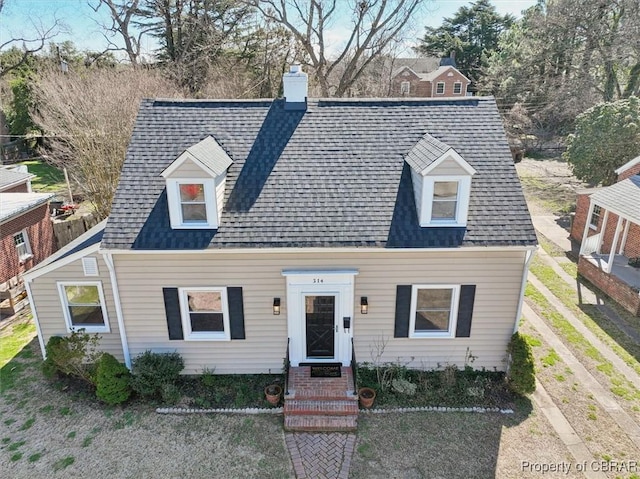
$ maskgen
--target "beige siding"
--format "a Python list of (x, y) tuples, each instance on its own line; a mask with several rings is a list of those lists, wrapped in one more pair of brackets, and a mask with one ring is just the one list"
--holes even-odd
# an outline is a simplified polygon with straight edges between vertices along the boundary
[(98, 259), (99, 276), (85, 276), (80, 258), (68, 264), (34, 279), (30, 286), (45, 345), (51, 336), (64, 336), (68, 334), (63, 313), (63, 306), (59, 295), (57, 282), (92, 281), (101, 282), (103, 290), (110, 329), (110, 333), (98, 333), (101, 338), (99, 345), (100, 349), (112, 354), (121, 361), (124, 360), (111, 283), (107, 266), (99, 253), (87, 255)]
[(171, 175), (170, 177), (175, 179), (184, 178), (196, 178), (211, 179), (211, 175), (206, 172), (199, 166), (190, 160), (185, 160)]
[[(356, 269), (360, 272), (355, 278), (355, 297), (368, 296), (369, 314), (361, 315), (354, 299), (353, 328), (358, 361), (371, 361), (377, 342), (386, 341), (382, 361), (410, 361), (411, 366), (433, 368), (448, 363), (463, 366), (467, 351), (477, 358), (473, 364), (475, 368), (504, 369), (505, 348), (513, 330), (525, 252), (466, 252), (458, 250), (450, 252), (318, 253), (290, 254), (235, 254), (220, 252), (204, 252), (196, 254), (172, 254), (114, 255), (126, 330), (132, 358), (150, 348), (156, 351), (178, 351), (185, 359), (187, 373), (197, 373), (207, 366), (219, 373), (270, 372), (281, 371), (287, 338), (286, 282), (281, 273), (283, 269)], [(396, 284), (477, 284), (471, 337), (454, 339), (393, 339), (395, 307)], [(188, 286), (243, 286), (246, 340), (201, 342), (169, 340), (162, 291), (162, 287), (183, 287)], [(282, 298), (282, 314), (274, 317), (271, 306), (274, 297)]]
[(430, 176), (447, 175), (453, 175), (451, 176), (460, 175), (468, 175), (468, 173), (453, 159), (450, 157), (446, 159), (429, 173)]

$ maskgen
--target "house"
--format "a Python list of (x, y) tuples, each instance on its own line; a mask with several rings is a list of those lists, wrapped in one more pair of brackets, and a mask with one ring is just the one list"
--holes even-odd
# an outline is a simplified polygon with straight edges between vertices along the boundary
[(307, 76), (296, 65), (284, 77), (284, 99), (269, 100), (144, 100), (140, 108), (109, 217), (25, 275), (43, 350), (49, 338), (79, 328), (102, 335), (101, 347), (128, 364), (143, 351), (177, 351), (185, 359), (185, 373), (192, 374), (215, 368), (216, 374), (280, 372), (286, 355), (294, 368), (310, 364), (339, 363), (348, 368), (352, 360), (398, 362), (417, 368), (435, 368), (447, 364), (504, 370), (507, 344), (518, 324), (528, 267), (537, 242), (494, 98), (470, 97), (435, 101), (431, 99), (307, 99)]
[(578, 273), (587, 279), (633, 314), (640, 316), (640, 268), (631, 265), (629, 261), (640, 257), (640, 155), (616, 170), (617, 182), (607, 187), (578, 191), (575, 216), (572, 224), (570, 236), (581, 245), (578, 266)]
[(392, 74), (391, 81), (391, 96), (400, 97), (446, 98), (453, 97), (467, 97), (470, 80), (456, 68), (455, 57), (441, 59), (437, 65), (433, 66), (433, 62), (425, 61), (417, 61), (423, 59), (406, 59), (396, 62), (398, 65)]
[(48, 203), (53, 194), (43, 193), (35, 193), (31, 191), (31, 179), (35, 176), (19, 168), (0, 168), (0, 311), (3, 315), (12, 315), (26, 305), (26, 295), (22, 281), (22, 274), (55, 251), (53, 229), (49, 215)]

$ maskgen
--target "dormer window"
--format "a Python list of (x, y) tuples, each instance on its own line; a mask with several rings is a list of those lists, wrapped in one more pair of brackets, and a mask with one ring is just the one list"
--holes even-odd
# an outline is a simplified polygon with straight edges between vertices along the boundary
[(231, 165), (232, 161), (216, 141), (212, 137), (208, 137), (184, 151), (161, 175), (165, 178), (170, 221), (172, 229), (217, 229), (222, 211), (227, 168)]
[(411, 172), (419, 223), (423, 227), (466, 227), (467, 220), (472, 176), (477, 172), (455, 150), (430, 135), (426, 134), (406, 156), (406, 161), (411, 167)]
[(181, 208), (182, 223), (207, 223), (207, 218), (204, 183), (179, 183), (180, 204)]
[(455, 221), (458, 201), (458, 193), (459, 181), (434, 181), (434, 187), (432, 213), (431, 216), (433, 220)]

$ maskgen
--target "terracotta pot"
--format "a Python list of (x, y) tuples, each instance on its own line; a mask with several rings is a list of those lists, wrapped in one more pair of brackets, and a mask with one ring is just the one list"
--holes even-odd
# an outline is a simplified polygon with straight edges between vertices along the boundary
[(365, 408), (371, 408), (376, 397), (376, 393), (374, 389), (365, 387), (366, 388), (360, 388), (358, 392), (359, 400), (361, 405)]
[(273, 405), (277, 405), (279, 403), (282, 392), (282, 388), (278, 385), (273, 384), (266, 387), (265, 390), (265, 395), (268, 402)]

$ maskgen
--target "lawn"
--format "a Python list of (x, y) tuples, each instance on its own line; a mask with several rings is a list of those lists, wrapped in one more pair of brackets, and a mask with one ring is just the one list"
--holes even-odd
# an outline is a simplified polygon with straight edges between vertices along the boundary
[(31, 319), (31, 313), (22, 315), (21, 319), (6, 327), (0, 331), (0, 370), (28, 344), (36, 335), (36, 330), (35, 325)]
[(27, 166), (30, 173), (31, 173), (37, 176), (31, 180), (32, 188), (33, 192), (50, 193), (54, 193), (63, 192), (66, 187), (64, 173), (57, 168), (47, 163), (43, 160), (30, 160), (19, 163)]

